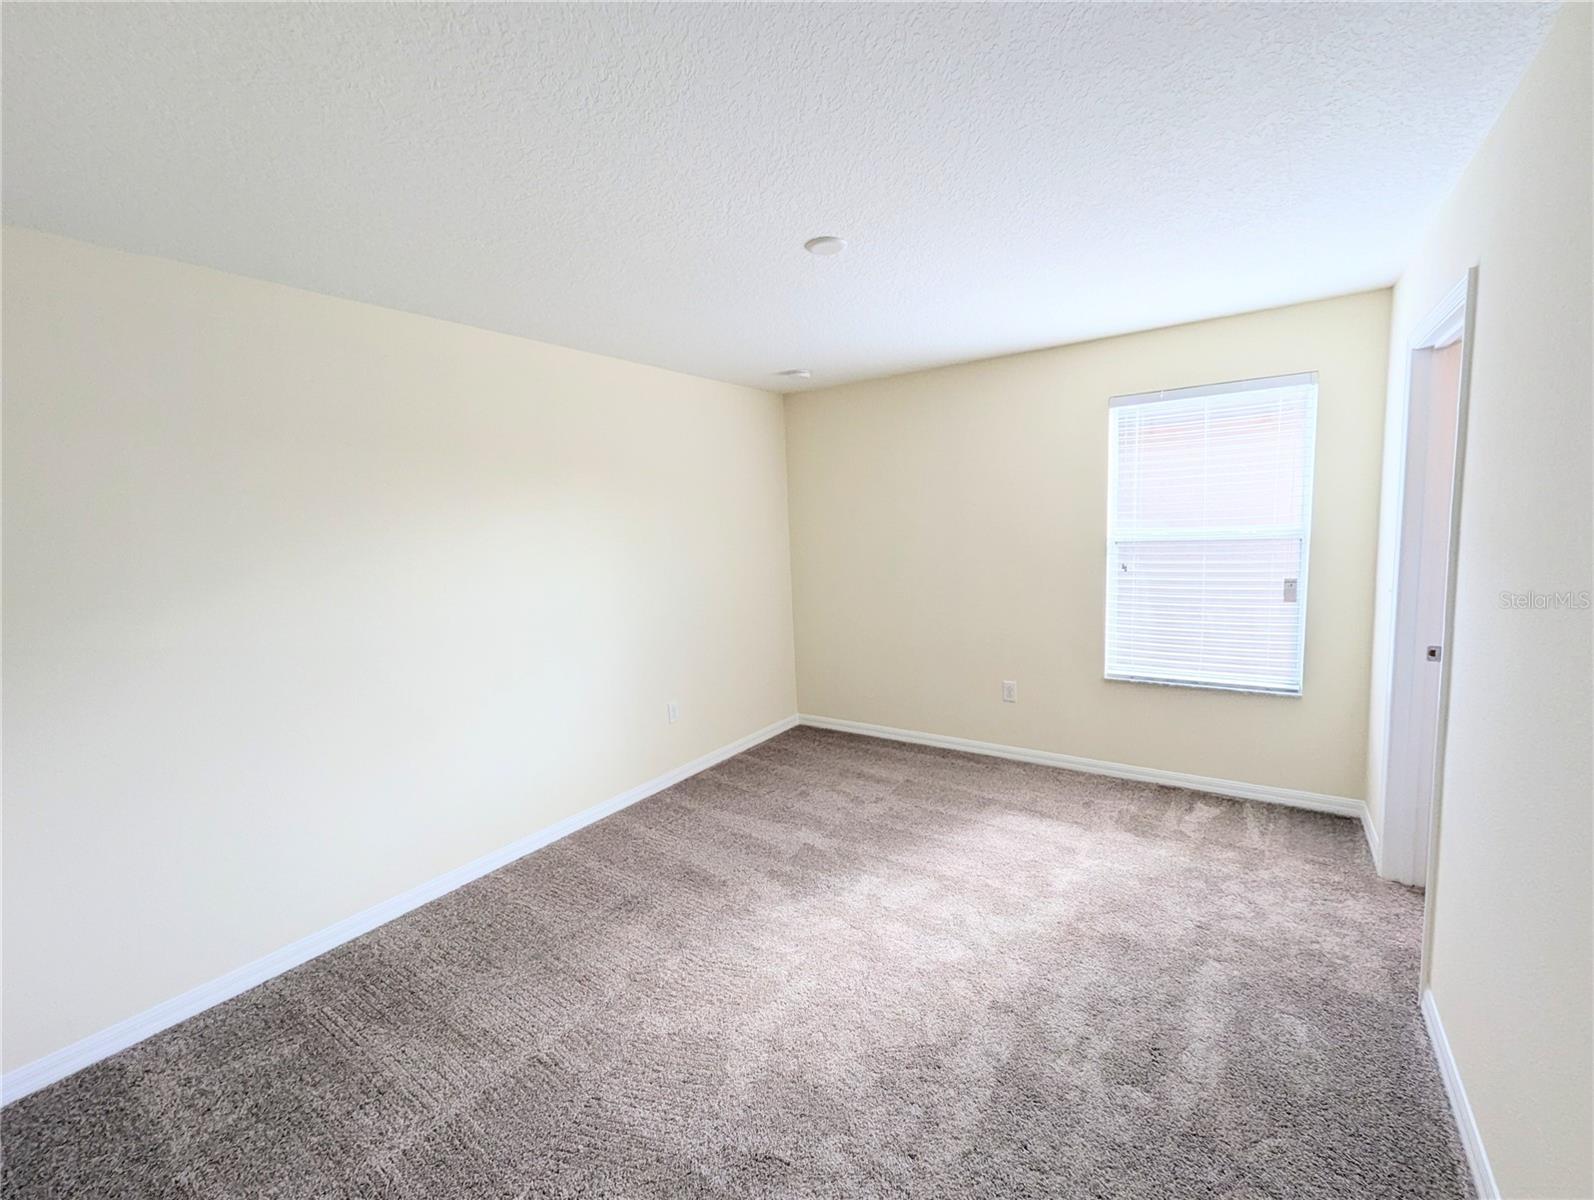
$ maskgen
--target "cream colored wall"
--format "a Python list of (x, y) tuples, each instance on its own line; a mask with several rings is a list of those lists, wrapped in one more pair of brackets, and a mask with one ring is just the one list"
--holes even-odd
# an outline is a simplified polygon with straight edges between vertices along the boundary
[[(1359, 798), (1364, 788), (1370, 630), (1390, 295), (1381, 291), (790, 396), (786, 403), (799, 699), (801, 712), (1251, 783)], [(1103, 642), (1108, 398), (1113, 395), (1310, 370), (1321, 375), (1304, 696), (1284, 698), (1103, 681)], [(1000, 702), (1002, 679), (1018, 680), (1019, 703)]]
[[(4, 1067), (11, 1069), (795, 712), (781, 401), (773, 395), (9, 228), (4, 234)], [(669, 699), (682, 704), (679, 724), (664, 720)]]
[[(1590, 8), (1572, 3), (1562, 9), (1539, 57), (1434, 223), (1395, 289), (1389, 386), (1404, 389), (1406, 347), (1420, 322), (1473, 264), (1479, 272), (1451, 655), (1452, 676), (1436, 873), (1431, 888), (1431, 988), (1496, 1177), (1507, 1197), (1593, 1196), (1594, 974), (1591, 880), (1594, 876), (1594, 758), (1591, 612), (1503, 608), (1500, 594), (1594, 589), (1591, 413), (1594, 409), (1594, 270)], [(1380, 653), (1386, 655), (1394, 573), (1392, 534), (1383, 541), (1380, 569)], [(1383, 693), (1375, 699), (1374, 779), (1381, 777)], [(1386, 490), (1385, 527), (1394, 529), (1393, 488)], [(1399, 428), (1390, 426), (1391, 453), (1399, 448)]]

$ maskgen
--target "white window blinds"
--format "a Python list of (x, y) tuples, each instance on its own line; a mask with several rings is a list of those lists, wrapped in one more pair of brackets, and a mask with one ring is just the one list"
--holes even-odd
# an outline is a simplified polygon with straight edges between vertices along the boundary
[(1291, 376), (1112, 398), (1110, 405), (1106, 659), (1106, 678), (1292, 694), (1301, 692), (1316, 400), (1316, 374)]

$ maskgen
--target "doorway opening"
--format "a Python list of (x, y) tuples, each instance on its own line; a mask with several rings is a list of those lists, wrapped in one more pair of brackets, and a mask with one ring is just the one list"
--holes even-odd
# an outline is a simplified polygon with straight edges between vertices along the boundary
[(1477, 274), (1474, 267), (1431, 313), (1410, 342), (1397, 574), (1381, 865), (1383, 875), (1417, 887), (1428, 885), (1436, 842), (1442, 789), (1443, 751), (1448, 701), (1458, 526)]

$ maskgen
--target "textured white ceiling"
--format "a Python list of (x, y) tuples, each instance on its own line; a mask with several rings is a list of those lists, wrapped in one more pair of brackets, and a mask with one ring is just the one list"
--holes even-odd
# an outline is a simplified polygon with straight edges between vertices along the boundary
[[(9, 5), (3, 8), (3, 207), (9, 222), (717, 378), (790, 391), (775, 371), (808, 366), (814, 386), (1336, 294), (1391, 282), (1429, 212), (1459, 174), (1535, 52), (1552, 13), (1545, 6), (1508, 4), (1093, 5)], [(849, 238), (844, 255), (817, 259), (800, 249), (816, 233)]]

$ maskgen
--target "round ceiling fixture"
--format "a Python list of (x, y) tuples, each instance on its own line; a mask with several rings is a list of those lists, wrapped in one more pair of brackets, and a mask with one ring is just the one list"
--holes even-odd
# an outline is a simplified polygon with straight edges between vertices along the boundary
[(811, 378), (811, 370), (804, 368), (793, 368), (776, 372), (779, 377), (802, 380), (806, 380)]
[(804, 249), (810, 253), (819, 256), (833, 256), (842, 252), (846, 247), (847, 243), (843, 238), (827, 235), (813, 237), (804, 243)]

